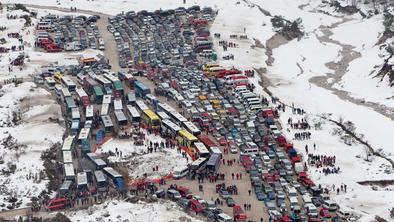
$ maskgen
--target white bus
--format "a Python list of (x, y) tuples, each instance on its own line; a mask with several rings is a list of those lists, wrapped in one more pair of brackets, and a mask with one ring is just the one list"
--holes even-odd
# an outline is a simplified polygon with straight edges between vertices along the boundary
[(65, 138), (63, 142), (62, 149), (62, 151), (71, 151), (73, 146), (73, 141), (74, 137), (73, 136), (69, 136)]
[(111, 104), (111, 95), (105, 95), (103, 96), (103, 100), (102, 104)]
[(85, 172), (79, 172), (77, 175), (77, 190), (80, 192), (84, 192), (88, 191), (88, 186), (87, 173)]
[(164, 111), (158, 111), (157, 114), (160, 118), (162, 120), (166, 119), (170, 119), (170, 115), (169, 117)]
[(79, 108), (72, 108), (71, 111), (71, 116), (72, 120), (80, 120), (80, 115)]
[(186, 129), (191, 133), (196, 136), (200, 135), (201, 133), (200, 129), (193, 123), (189, 121), (185, 121), (184, 123), (183, 121), (183, 125), (185, 128)]
[(118, 110), (122, 110), (123, 109), (122, 100), (120, 99), (115, 99), (114, 102), (114, 107), (115, 111)]
[(122, 110), (115, 110), (114, 112), (118, 125), (122, 126), (127, 125), (127, 119)]
[(192, 162), (191, 167), (190, 165), (191, 170), (197, 170), (202, 167), (204, 166), (208, 159), (207, 158), (199, 157), (198, 159)]
[(48, 88), (48, 89), (53, 90), (56, 84), (56, 82), (53, 77), (46, 77), (45, 79), (45, 83)]
[(70, 92), (67, 88), (63, 87), (61, 90), (62, 101), (63, 100), (64, 102), (66, 98), (71, 97), (71, 93)]
[(63, 158), (63, 162), (64, 164), (68, 163), (72, 163), (73, 162), (72, 157), (72, 152), (70, 151), (64, 151), (62, 152)]
[(135, 107), (131, 105), (127, 105), (127, 111), (129, 118), (130, 119), (132, 123), (139, 123), (140, 121), (140, 115)]
[(101, 116), (108, 115), (109, 109), (109, 104), (102, 104), (101, 110), (100, 114)]
[(63, 85), (70, 91), (75, 91), (76, 87), (76, 84), (72, 81), (70, 77), (66, 76), (63, 76), (61, 80), (62, 80)]
[(182, 123), (188, 121), (184, 116), (179, 113), (175, 111), (175, 112), (168, 114), (169, 115), (173, 118), (174, 122), (179, 125), (182, 126)]
[(200, 157), (208, 158), (210, 157), (210, 153), (208, 149), (206, 147), (202, 142), (195, 142), (194, 144), (196, 149), (199, 156)]
[(87, 107), (86, 105), (86, 110), (85, 114), (86, 120), (92, 120), (94, 116), (94, 109), (93, 105), (88, 105)]
[(141, 113), (142, 112), (147, 109), (149, 109), (149, 107), (141, 100), (137, 100), (136, 103), (137, 110)]
[(109, 80), (102, 76), (97, 75), (95, 79), (96, 81), (104, 87), (111, 87), (111, 82)]
[(100, 170), (96, 170), (98, 171), (94, 171), (95, 180), (97, 189), (100, 192), (104, 192), (108, 190), (108, 183), (106, 175)]
[(182, 131), (182, 128), (177, 125), (170, 120), (168, 119), (163, 119), (162, 121), (162, 125), (161, 129), (163, 133), (169, 134), (173, 136), (176, 136), (181, 129)]
[(103, 75), (104, 77), (112, 83), (117, 82), (115, 81), (119, 81), (119, 78), (111, 74), (107, 73)]
[(79, 134), (79, 135), (78, 139), (81, 140), (87, 140), (89, 138), (90, 134), (90, 128), (82, 128)]
[(69, 164), (64, 164), (64, 168), (65, 178), (67, 180), (75, 180), (75, 176), (74, 167), (72, 163), (67, 163)]

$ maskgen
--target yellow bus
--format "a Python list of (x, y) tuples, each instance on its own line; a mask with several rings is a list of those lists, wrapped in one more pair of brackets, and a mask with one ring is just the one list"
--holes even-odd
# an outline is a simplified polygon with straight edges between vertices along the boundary
[(211, 63), (212, 64), (207, 64), (203, 67), (203, 71), (205, 72), (210, 70), (211, 68), (216, 67), (220, 67), (220, 65), (219, 64)]
[(143, 109), (142, 119), (148, 126), (151, 129), (159, 129), (161, 125), (160, 119), (156, 114), (156, 113), (149, 109), (145, 109), (144, 111)]
[(61, 84), (62, 74), (60, 72), (56, 72), (58, 73), (55, 73), (54, 78), (56, 82), (56, 83)]
[(184, 147), (190, 150), (190, 151), (194, 151), (194, 142), (196, 142), (199, 140), (194, 135), (187, 131), (188, 130), (182, 129), (184, 130), (180, 130), (177, 137), (178, 145), (182, 147)]

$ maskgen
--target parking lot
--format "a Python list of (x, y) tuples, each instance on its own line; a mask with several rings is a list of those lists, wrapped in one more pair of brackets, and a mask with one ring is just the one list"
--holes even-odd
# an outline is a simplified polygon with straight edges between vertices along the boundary
[[(68, 188), (74, 201), (91, 196), (100, 195), (100, 187), (102, 192), (117, 192), (122, 195), (135, 188), (149, 190), (154, 194), (159, 189), (164, 187), (171, 191), (169, 198), (177, 201), (189, 213), (207, 216), (209, 220), (227, 221), (221, 212), (236, 220), (261, 221), (265, 220), (284, 221), (308, 221), (339, 220), (334, 212), (339, 207), (323, 193), (323, 189), (310, 180), (304, 168), (303, 157), (297, 153), (292, 144), (281, 133), (281, 127), (277, 120), (284, 106), (273, 99), (263, 97), (254, 92), (254, 87), (249, 83), (250, 71), (222, 67), (218, 62), (213, 47), (213, 38), (220, 39), (220, 35), (209, 32), (209, 23), (214, 20), (216, 12), (210, 8), (195, 7), (153, 12), (128, 12), (107, 18), (109, 23), (105, 31), (95, 25), (87, 27), (86, 47), (99, 47), (98, 40), (104, 36), (103, 41), (112, 33), (116, 46), (121, 72), (110, 71), (107, 57), (95, 58), (82, 58), (77, 67), (52, 67), (39, 73), (45, 80), (46, 87), (50, 89), (62, 105), (64, 115), (67, 120), (67, 136), (72, 143), (64, 143), (59, 157), (64, 181), (74, 181), (76, 188)], [(137, 183), (130, 183), (127, 172), (105, 160), (109, 156), (92, 154), (111, 137), (138, 142), (151, 133), (157, 133), (170, 144), (174, 144), (193, 161), (183, 173), (174, 169), (171, 173), (177, 180), (167, 177), (152, 181), (148, 178)], [(64, 33), (76, 33), (65, 24), (59, 32)], [(71, 161), (66, 162), (64, 151), (72, 152)], [(104, 172), (103, 184), (99, 183), (97, 172)], [(208, 201), (215, 201), (216, 207), (206, 206)], [(48, 202), (47, 207), (58, 205)], [(139, 114), (133, 115), (129, 107)], [(341, 215), (345, 220), (347, 215)]]

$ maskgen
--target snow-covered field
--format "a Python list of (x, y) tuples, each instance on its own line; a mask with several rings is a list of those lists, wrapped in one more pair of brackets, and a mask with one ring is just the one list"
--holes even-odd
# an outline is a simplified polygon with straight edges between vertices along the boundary
[(103, 204), (94, 206), (93, 206), (87, 210), (83, 210), (75, 212), (67, 213), (65, 214), (74, 222), (94, 222), (99, 221), (99, 222), (122, 221), (149, 222), (153, 221), (157, 222), (180, 221), (195, 221), (197, 222), (202, 221), (191, 217), (181, 210), (175, 203), (167, 201), (163, 201), (151, 203), (139, 202), (135, 204), (126, 202), (118, 201), (110, 201)]
[[(101, 148), (97, 150), (98, 153), (103, 152), (109, 152), (116, 153), (117, 148), (119, 155), (110, 156), (108, 161), (114, 162), (125, 163), (129, 170), (129, 175), (131, 179), (142, 178), (145, 173), (149, 179), (160, 178), (173, 172), (173, 169), (179, 167), (186, 167), (188, 163), (186, 159), (182, 157), (181, 153), (178, 153), (177, 149), (165, 148), (161, 149), (157, 149), (157, 152), (148, 153), (147, 148), (149, 146), (149, 142), (156, 143), (165, 142), (165, 140), (159, 136), (155, 136), (154, 134), (146, 135), (146, 140), (144, 145), (140, 146), (135, 145), (133, 140), (126, 140), (112, 139), (101, 146)], [(158, 170), (152, 171), (158, 166)], [(189, 161), (191, 161), (189, 157)]]
[[(29, 202), (31, 197), (36, 196), (45, 190), (47, 181), (39, 179), (39, 173), (43, 170), (42, 161), (40, 160), (41, 152), (47, 149), (55, 142), (61, 142), (63, 131), (63, 127), (56, 123), (49, 121), (48, 118), (61, 118), (60, 106), (50, 99), (50, 94), (45, 90), (37, 87), (32, 83), (23, 83), (16, 87), (13, 85), (6, 85), (1, 90), (0, 105), (1, 103), (0, 112), (1, 119), (0, 136), (2, 143), (0, 146), (0, 159), (2, 160), (0, 164), (0, 172), (6, 172), (15, 167), (15, 171), (8, 176), (3, 173), (0, 174), (0, 203), (5, 204), (0, 206), (0, 209), (6, 208), (9, 203), (5, 198), (12, 196), (17, 198), (22, 201), (22, 206)], [(12, 112), (20, 109), (22, 116), (22, 120), (16, 125), (12, 123)], [(4, 146), (3, 140), (9, 136), (15, 137), (17, 146)]]

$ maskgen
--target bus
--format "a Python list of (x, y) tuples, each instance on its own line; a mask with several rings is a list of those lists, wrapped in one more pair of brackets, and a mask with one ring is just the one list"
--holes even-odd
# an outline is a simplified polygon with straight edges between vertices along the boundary
[(48, 89), (52, 90), (55, 88), (56, 80), (55, 82), (54, 78), (50, 77), (45, 77), (45, 83), (48, 88)]
[(151, 93), (149, 88), (140, 81), (136, 80), (135, 82), (134, 80), (134, 88), (136, 96), (143, 98), (148, 94), (150, 94)]
[(104, 192), (108, 191), (108, 185), (107, 178), (103, 171), (99, 170), (95, 170), (97, 171), (94, 171), (94, 176), (96, 185), (98, 192)]
[(88, 105), (87, 107), (86, 105), (85, 116), (86, 120), (93, 120), (94, 114), (94, 109), (93, 105)]
[(123, 176), (116, 171), (111, 167), (105, 167), (104, 169), (103, 167), (103, 172), (107, 175), (110, 180), (112, 185), (118, 189), (119, 191), (123, 191), (125, 189), (125, 185), (124, 181)]
[(72, 152), (70, 151), (64, 151), (62, 152), (63, 158), (63, 163), (65, 164), (74, 162), (73, 161), (72, 156)]
[(211, 68), (216, 67), (220, 67), (220, 65), (215, 63), (211, 63), (204, 65), (203, 70), (203, 71), (207, 71)]
[(127, 104), (132, 105), (134, 105), (136, 101), (135, 94), (134, 92), (129, 92), (127, 95)]
[(191, 151), (193, 151), (194, 147), (193, 149), (194, 142), (197, 142), (198, 140), (195, 136), (186, 130), (182, 129), (184, 130), (180, 130), (177, 137), (178, 145), (180, 145), (182, 147), (189, 149)]
[(212, 173), (215, 173), (217, 171), (220, 164), (220, 162), (221, 156), (217, 154), (213, 154), (209, 159), (206, 165), (207, 170)]
[(111, 104), (111, 95), (105, 95), (103, 96), (103, 100), (102, 104)]
[(78, 139), (80, 141), (81, 145), (81, 150), (83, 154), (89, 153), (91, 152), (90, 147), (90, 128), (82, 128), (80, 131)]
[(109, 109), (109, 104), (102, 104), (102, 105), (100, 113), (101, 116), (108, 115)]
[(114, 112), (116, 120), (117, 120), (119, 126), (123, 126), (127, 125), (128, 121), (127, 123), (127, 119), (125, 115), (122, 110), (115, 110)]
[(94, 164), (96, 169), (99, 170), (103, 169), (104, 167), (108, 167), (107, 166), (106, 162), (101, 159), (96, 153), (87, 153), (86, 155), (89, 160)]
[(169, 117), (164, 111), (158, 111), (157, 114), (160, 118), (162, 120), (166, 119), (170, 119), (170, 115)]
[(73, 142), (74, 138), (73, 136), (69, 136), (65, 138), (63, 142), (62, 149), (62, 151), (72, 151), (73, 149)]
[(66, 98), (70, 98), (71, 97), (71, 93), (70, 92), (67, 88), (63, 87), (61, 90), (61, 96), (63, 101), (67, 100), (66, 99)]
[(183, 125), (185, 128), (186, 129), (194, 135), (197, 136), (199, 136), (201, 133), (200, 129), (193, 123), (189, 121), (185, 121), (184, 123), (183, 121)]
[(75, 90), (79, 100), (83, 105), (83, 106), (87, 107), (86, 106), (90, 105), (90, 98), (86, 92), (85, 92), (83, 88), (76, 88), (76, 90)]
[(63, 76), (61, 80), (62, 80), (63, 85), (70, 91), (75, 91), (76, 89), (76, 84), (72, 81), (70, 77), (66, 76)]
[(96, 81), (104, 87), (111, 87), (111, 82), (107, 79), (102, 76), (98, 76), (98, 74), (95, 79)]
[(115, 99), (114, 102), (114, 109), (117, 110), (123, 110), (122, 100), (120, 99)]
[(62, 197), (66, 197), (71, 195), (71, 191), (72, 181), (68, 180), (65, 180), (62, 184), (59, 190), (59, 196)]
[(150, 129), (159, 129), (161, 124), (160, 118), (151, 110), (149, 109), (145, 109), (147, 110), (143, 110), (142, 116), (142, 120), (147, 124)]
[(127, 105), (127, 113), (131, 122), (131, 123), (135, 124), (139, 124), (140, 120), (140, 115), (135, 107), (131, 105)]
[(149, 109), (149, 107), (141, 100), (137, 100), (136, 102), (136, 106), (137, 110), (141, 113), (145, 110)]
[(179, 131), (183, 129), (177, 125), (170, 120), (168, 119), (163, 119), (162, 122), (162, 128), (161, 126), (162, 133), (169, 135), (171, 135), (171, 137), (175, 137), (177, 136)]
[(72, 108), (71, 111), (71, 119), (74, 120), (80, 120), (80, 113), (79, 108), (75, 107), (77, 108)]
[(63, 77), (61, 73), (60, 72), (56, 72), (58, 73), (55, 73), (53, 79), (54, 77), (54, 79), (59, 85), (62, 81), (62, 77)]
[(75, 179), (76, 174), (75, 176), (75, 174), (74, 167), (72, 163), (66, 163), (68, 164), (64, 164), (64, 168), (65, 180), (72, 180), (74, 181)]
[(180, 126), (182, 126), (183, 122), (189, 121), (184, 117), (184, 116), (174, 110), (174, 112), (169, 114), (171, 116), (175, 123), (179, 125)]
[(84, 193), (88, 191), (89, 191), (88, 188), (88, 184), (87, 173), (85, 172), (79, 172), (77, 175), (77, 189), (79, 193)]
[(206, 158), (201, 157), (191, 163), (190, 168), (190, 169), (194, 171), (204, 167), (206, 162), (207, 162), (208, 159)]
[(210, 153), (208, 149), (206, 147), (202, 142), (195, 142), (194, 145), (196, 149), (196, 151), (198, 155), (198, 157), (210, 158), (208, 157), (210, 157)]
[(109, 115), (102, 115), (101, 118), (102, 122), (104, 126), (105, 132), (112, 132), (113, 130), (113, 126), (114, 126), (112, 121)]

